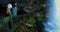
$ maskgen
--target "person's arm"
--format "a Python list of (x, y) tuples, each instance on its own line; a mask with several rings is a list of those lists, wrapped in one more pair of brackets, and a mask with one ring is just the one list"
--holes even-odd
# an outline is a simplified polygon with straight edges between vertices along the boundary
[(10, 14), (11, 12), (10, 8), (7, 7), (7, 14)]

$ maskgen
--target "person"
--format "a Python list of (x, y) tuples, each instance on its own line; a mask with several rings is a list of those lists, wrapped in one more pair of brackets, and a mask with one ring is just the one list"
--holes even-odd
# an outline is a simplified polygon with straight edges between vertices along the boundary
[(18, 15), (17, 14), (17, 2), (15, 0), (12, 5), (13, 5), (12, 10), (13, 17), (14, 16)]
[(7, 7), (6, 9), (8, 16), (8, 20), (10, 22), (8, 22), (10, 30), (12, 27), (12, 23), (13, 25), (12, 18), (12, 12), (11, 14), (12, 4), (10, 2), (8, 5), (7, 3)]

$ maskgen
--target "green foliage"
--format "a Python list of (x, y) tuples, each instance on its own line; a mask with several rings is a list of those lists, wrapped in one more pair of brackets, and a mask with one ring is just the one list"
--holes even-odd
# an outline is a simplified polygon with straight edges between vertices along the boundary
[(43, 20), (44, 16), (42, 15), (38, 16), (37, 15), (38, 20)]
[(38, 9), (45, 8), (46, 6), (46, 4), (41, 4), (37, 5), (32, 5), (27, 7), (31, 10)]
[(41, 7), (45, 8), (46, 6), (46, 4), (40, 4)]
[(35, 25), (35, 19), (32, 17), (31, 19), (30, 17), (28, 21), (27, 19), (28, 23), (29, 23), (33, 25)]

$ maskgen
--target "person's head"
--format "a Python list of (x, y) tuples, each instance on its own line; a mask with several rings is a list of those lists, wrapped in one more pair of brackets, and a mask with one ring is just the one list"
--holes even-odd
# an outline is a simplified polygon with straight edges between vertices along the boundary
[(13, 7), (15, 7), (17, 4), (17, 2), (15, 1), (12, 2)]
[(17, 5), (17, 2), (15, 0), (14, 4)]

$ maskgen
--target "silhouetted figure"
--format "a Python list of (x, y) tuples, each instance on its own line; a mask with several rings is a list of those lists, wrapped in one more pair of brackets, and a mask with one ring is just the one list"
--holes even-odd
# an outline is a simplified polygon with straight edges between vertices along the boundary
[(18, 9), (17, 6), (17, 2), (15, 0), (12, 5), (13, 5), (12, 10), (13, 17), (14, 16), (18, 15), (17, 14)]

